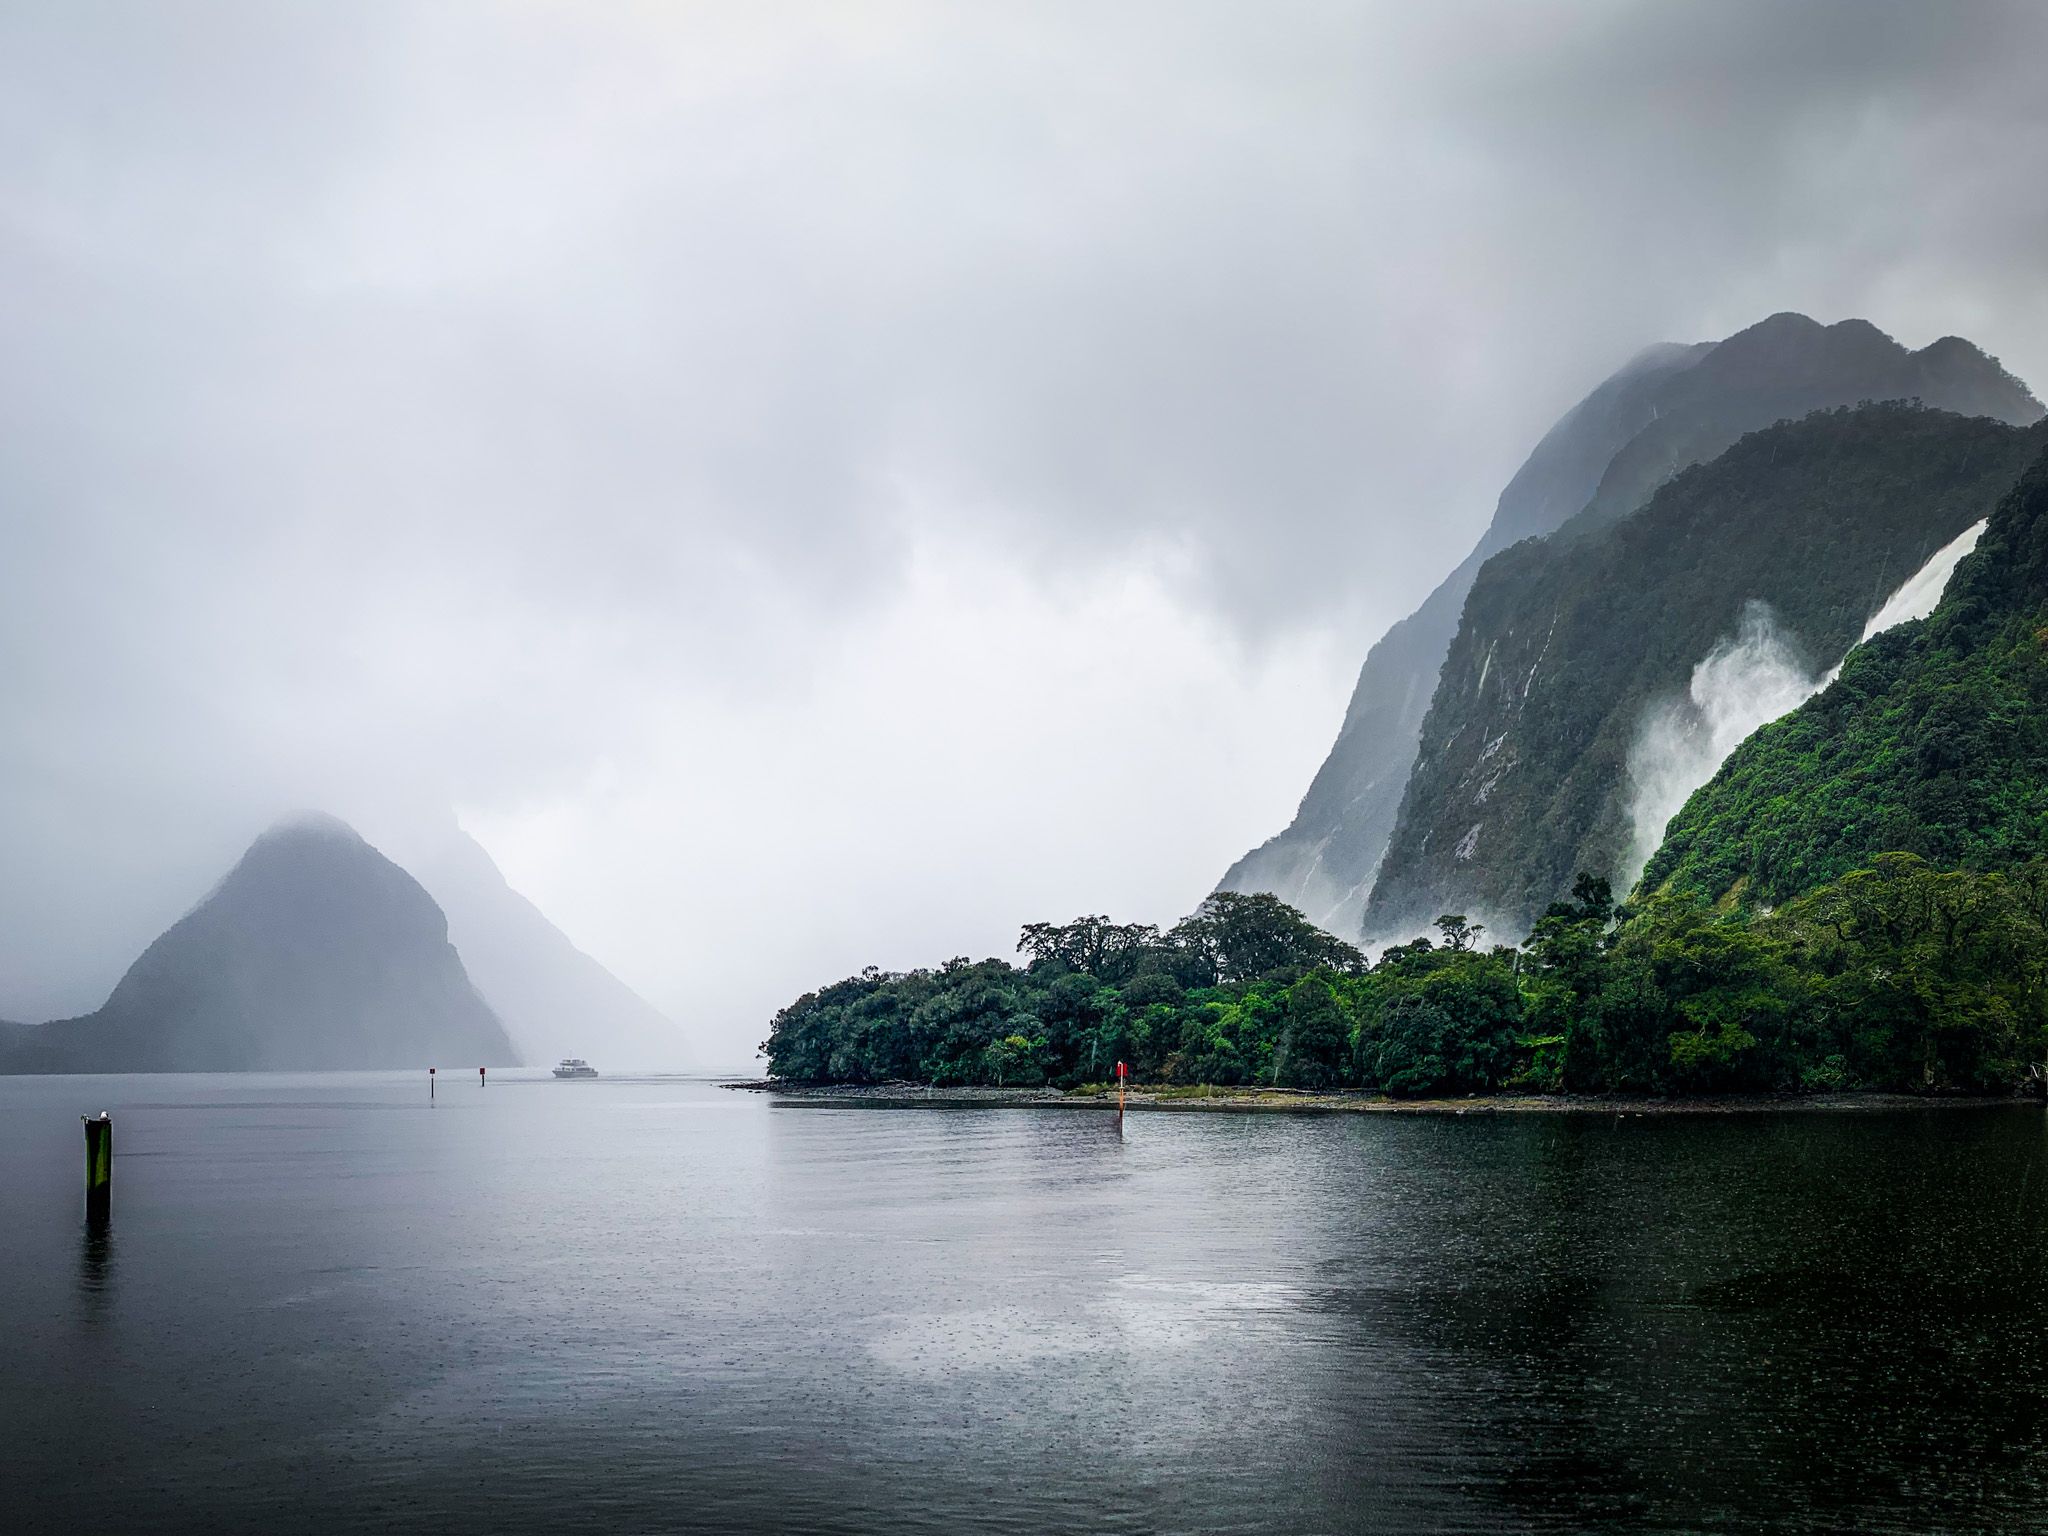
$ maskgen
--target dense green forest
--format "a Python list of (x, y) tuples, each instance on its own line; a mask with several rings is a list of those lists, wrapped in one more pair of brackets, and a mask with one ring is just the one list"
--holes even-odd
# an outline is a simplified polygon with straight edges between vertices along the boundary
[(1674, 820), (1645, 874), (1645, 885), (1753, 907), (1779, 902), (1865, 863), (1880, 850), (1906, 850), (1945, 866), (1998, 870), (2048, 853), (2048, 455), (2042, 456), (1999, 505), (1975, 550), (1961, 562), (1933, 615), (1877, 636), (1850, 654), (1837, 681), (1806, 705), (1748, 738)]
[(1659, 1093), (1834, 1090), (1999, 1091), (2039, 1078), (2048, 1040), (2048, 862), (2031, 862), (2004, 874), (1942, 871), (1909, 854), (1891, 854), (1765, 917), (1718, 912), (1696, 895), (1667, 895), (1618, 911), (1606, 882), (1582, 876), (1571, 900), (1552, 905), (1522, 947), (1484, 946), (1483, 932), (1454, 914), (1439, 920), (1439, 936), (1387, 949), (1373, 965), (1271, 896), (1220, 893), (1170, 931), (1094, 917), (1024, 928), (1021, 966), (990, 958), (897, 975), (869, 970), (799, 999), (776, 1015), (765, 1049), (773, 1076), (804, 1081), (1068, 1086), (1105, 1080), (1125, 1060), (1140, 1081), (1365, 1090), (1410, 1097), (1510, 1090)]

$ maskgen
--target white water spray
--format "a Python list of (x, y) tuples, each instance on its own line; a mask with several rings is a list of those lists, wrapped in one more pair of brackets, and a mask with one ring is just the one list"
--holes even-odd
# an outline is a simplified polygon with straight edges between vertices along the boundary
[[(1706, 783), (1740, 742), (1761, 726), (1788, 713), (1832, 682), (1842, 669), (1839, 661), (1817, 676), (1808, 677), (1794, 648), (1783, 637), (1767, 604), (1747, 602), (1737, 635), (1721, 642), (1694, 669), (1686, 696), (1649, 710), (1629, 755), (1631, 839), (1625, 885), (1632, 887), (1663, 837), (1667, 826), (1693, 792)], [(1975, 548), (1986, 526), (1980, 520), (1935, 553), (1889, 597), (1866, 625), (1861, 640), (1932, 613), (1958, 563)]]
[(1764, 724), (1791, 711), (1817, 691), (1824, 681), (1808, 672), (1795, 648), (1784, 636), (1767, 604), (1753, 600), (1745, 604), (1737, 634), (1721, 641), (1694, 667), (1686, 695), (1649, 709), (1629, 754), (1631, 843), (1624, 887), (1632, 886), (1663, 837), (1667, 825), (1694, 791), (1707, 782), (1738, 744)]

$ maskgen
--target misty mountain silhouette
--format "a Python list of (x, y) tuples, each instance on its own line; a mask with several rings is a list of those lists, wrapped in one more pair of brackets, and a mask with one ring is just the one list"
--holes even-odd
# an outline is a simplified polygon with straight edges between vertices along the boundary
[(1912, 352), (1863, 319), (1824, 326), (1803, 315), (1781, 312), (1718, 343), (1655, 346), (1638, 355), (1559, 420), (1502, 492), (1492, 523), (1476, 548), (1410, 616), (1395, 624), (1368, 654), (1334, 745), (1288, 828), (1239, 860), (1220, 880), (1220, 889), (1274, 892), (1340, 936), (1363, 932), (1365, 904), (1386, 853), (1441, 671), (1474, 580), (1485, 561), (1518, 541), (1574, 523), (1574, 533), (1593, 536), (1639, 507), (1678, 471), (1713, 458), (1748, 432), (1819, 410), (1866, 401), (1906, 400), (2022, 426), (2042, 416), (2042, 407), (2022, 383), (1971, 343), (1951, 336)]
[(0, 1036), (0, 1067), (19, 1072), (219, 1071), (517, 1065), (519, 1057), (498, 1018), (477, 992), (449, 940), (443, 912), (417, 881), (333, 817), (303, 814), (262, 833), (218, 886), (137, 958), (100, 1009), (84, 1017), (10, 1029)]
[(674, 1023), (576, 945), (531, 902), (510, 885), (486, 850), (466, 833), (452, 827), (444, 838), (416, 849), (409, 842), (393, 849), (447, 914), (450, 935), (469, 974), (527, 1061), (540, 1062), (571, 1054), (585, 1057), (602, 1068), (674, 1066), (686, 1052), (683, 1035)]

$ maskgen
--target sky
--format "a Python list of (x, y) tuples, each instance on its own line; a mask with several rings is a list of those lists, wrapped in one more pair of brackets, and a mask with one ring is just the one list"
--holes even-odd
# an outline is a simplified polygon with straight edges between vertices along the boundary
[(311, 805), (375, 826), (458, 820), (562, 929), (682, 1024), (705, 1065), (743, 1066), (781, 1003), (854, 969), (1008, 953), (1021, 923), (1098, 911), (1165, 923), (1193, 908), (1235, 856), (1283, 826), (1331, 740), (1364, 650), (1467, 552), (1519, 461), (1558, 414), (1646, 343), (1717, 338), (1778, 310), (1868, 318), (1909, 345), (1965, 334), (2038, 388), (2048, 383), (2048, 8), (2026, 3), (1264, 3), (163, 5), (68, 2), (0, 7), (0, 1018), (84, 1012), (272, 818)]

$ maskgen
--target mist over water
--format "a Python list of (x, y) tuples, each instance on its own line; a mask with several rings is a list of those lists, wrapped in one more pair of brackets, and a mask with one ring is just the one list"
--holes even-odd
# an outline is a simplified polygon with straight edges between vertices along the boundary
[(1717, 644), (1695, 667), (1685, 695), (1651, 708), (1644, 720), (1629, 757), (1631, 842), (1623, 886), (1632, 886), (1660, 842), (1669, 823), (1693, 792), (1706, 783), (1739, 743), (1763, 725), (1793, 710), (1825, 684), (1826, 676), (1815, 676), (1766, 603), (1754, 599), (1745, 604), (1737, 633)]

